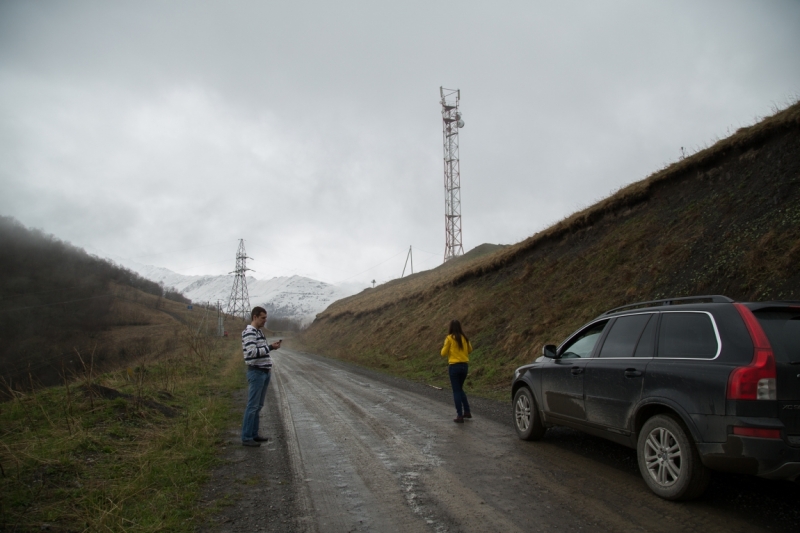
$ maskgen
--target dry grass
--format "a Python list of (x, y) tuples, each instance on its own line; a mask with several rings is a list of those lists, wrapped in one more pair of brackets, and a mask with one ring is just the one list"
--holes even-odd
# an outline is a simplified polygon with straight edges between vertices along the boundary
[[(226, 340), (209, 336), (216, 330), (216, 312), (182, 304), (115, 284), (109, 327), (77, 340), (70, 350), (38, 361), (42, 366), (32, 367), (24, 383), (1, 383), (7, 401), (0, 404), (0, 531), (194, 531), (201, 518), (196, 503), (200, 486), (214, 462), (221, 428), (230, 424), (231, 389), (241, 387), (240, 321), (226, 317), (225, 328), (234, 334)], [(55, 375), (63, 385), (44, 388), (38, 379), (45, 370)]]
[(188, 330), (177, 330), (183, 338), (171, 349), (139, 355), (136, 365), (100, 375), (91, 366), (91, 354), (78, 354), (86, 368), (60, 387), (11, 392), (13, 399), (0, 406), (0, 530), (21, 531), (38, 530), (63, 531), (194, 531), (202, 517), (196, 504), (200, 488), (214, 462), (220, 429), (230, 423), (230, 392), (224, 392), (240, 386), (240, 349), (237, 341), (196, 337), (190, 340)]

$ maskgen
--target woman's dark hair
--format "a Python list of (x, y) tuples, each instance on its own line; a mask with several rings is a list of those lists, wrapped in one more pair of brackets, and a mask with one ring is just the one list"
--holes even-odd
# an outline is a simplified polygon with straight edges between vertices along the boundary
[(453, 335), (459, 347), (459, 349), (463, 349), (462, 338), (468, 342), (469, 340), (462, 330), (461, 323), (457, 320), (451, 320), (449, 327), (449, 335)]

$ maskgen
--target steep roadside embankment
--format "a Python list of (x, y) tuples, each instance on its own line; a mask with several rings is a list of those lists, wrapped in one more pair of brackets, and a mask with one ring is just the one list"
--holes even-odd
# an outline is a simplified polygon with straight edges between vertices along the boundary
[(434, 384), (446, 385), (438, 352), (448, 320), (459, 317), (475, 346), (468, 383), (472, 390), (489, 397), (505, 398), (513, 367), (535, 359), (544, 343), (556, 343), (585, 321), (612, 307), (641, 300), (702, 294), (723, 294), (743, 300), (800, 299), (800, 103), (787, 109), (649, 177), (572, 216), (522, 242), (478, 258), (397, 280), (337, 302), (320, 315), (300, 339), (310, 348), (321, 353)]

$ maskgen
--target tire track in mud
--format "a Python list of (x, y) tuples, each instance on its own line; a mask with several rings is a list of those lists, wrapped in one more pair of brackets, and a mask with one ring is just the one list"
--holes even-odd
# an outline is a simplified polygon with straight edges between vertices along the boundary
[(332, 398), (326, 385), (307, 365), (297, 365), (284, 359), (280, 362), (285, 380), (285, 388), (303, 451), (303, 462), (307, 476), (304, 481), (309, 487), (322, 531), (368, 531), (391, 530), (394, 523), (409, 531), (423, 531), (424, 527), (417, 527), (402, 508), (395, 503), (403, 500), (400, 490), (387, 475), (384, 468), (379, 467), (379, 457), (362, 442), (368, 437), (363, 428), (353, 428), (346, 411), (330, 401)]
[[(309, 378), (312, 374), (306, 365), (297, 365), (293, 370), (290, 363), (283, 361), (280, 365), (288, 371), (294, 371), (298, 377), (289, 389), (303, 391), (306, 403), (304, 407), (314, 415), (315, 422), (326, 420), (325, 432), (330, 439), (339, 444), (356, 474), (367, 488), (379, 495), (380, 516), (371, 516), (372, 526), (364, 529), (379, 531), (376, 521), (385, 522), (388, 528), (403, 531), (490, 531), (494, 530), (519, 531), (515, 526), (501, 515), (496, 515), (472, 492), (463, 488), (430, 452), (430, 439), (436, 436), (401, 423), (400, 432), (388, 425), (386, 420), (397, 416), (384, 408), (387, 404), (386, 391), (363, 387), (347, 379), (321, 381)], [(329, 514), (326, 508), (335, 506), (335, 499), (329, 494), (320, 494), (322, 513)], [(408, 440), (409, 435), (416, 439), (413, 443)], [(339, 523), (334, 527), (342, 527), (344, 523)]]
[(320, 531), (536, 531), (559, 530), (620, 532), (625, 531), (766, 531), (756, 525), (699, 502), (677, 503), (664, 501), (649, 492), (641, 479), (547, 442), (527, 443), (518, 440), (511, 427), (479, 416), (462, 426), (449, 422), (453, 406), (350, 373), (338, 366), (284, 348), (275, 358), (287, 416), (294, 424), (302, 467), (297, 469), (309, 493)]

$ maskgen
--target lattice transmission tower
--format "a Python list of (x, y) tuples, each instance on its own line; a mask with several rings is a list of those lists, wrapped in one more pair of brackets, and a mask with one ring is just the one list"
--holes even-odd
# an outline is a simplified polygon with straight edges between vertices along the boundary
[(251, 311), (245, 272), (251, 270), (246, 267), (246, 260), (250, 258), (246, 254), (243, 239), (240, 239), (236, 257), (236, 269), (229, 274), (235, 274), (232, 290), (227, 303), (226, 313), (235, 316), (241, 316), (247, 322)]
[(445, 214), (446, 242), (444, 256), (444, 262), (463, 254), (461, 218), (459, 142), (459, 131), (464, 125), (459, 109), (460, 97), (460, 89), (453, 90), (440, 87), (443, 127), (444, 166)]

